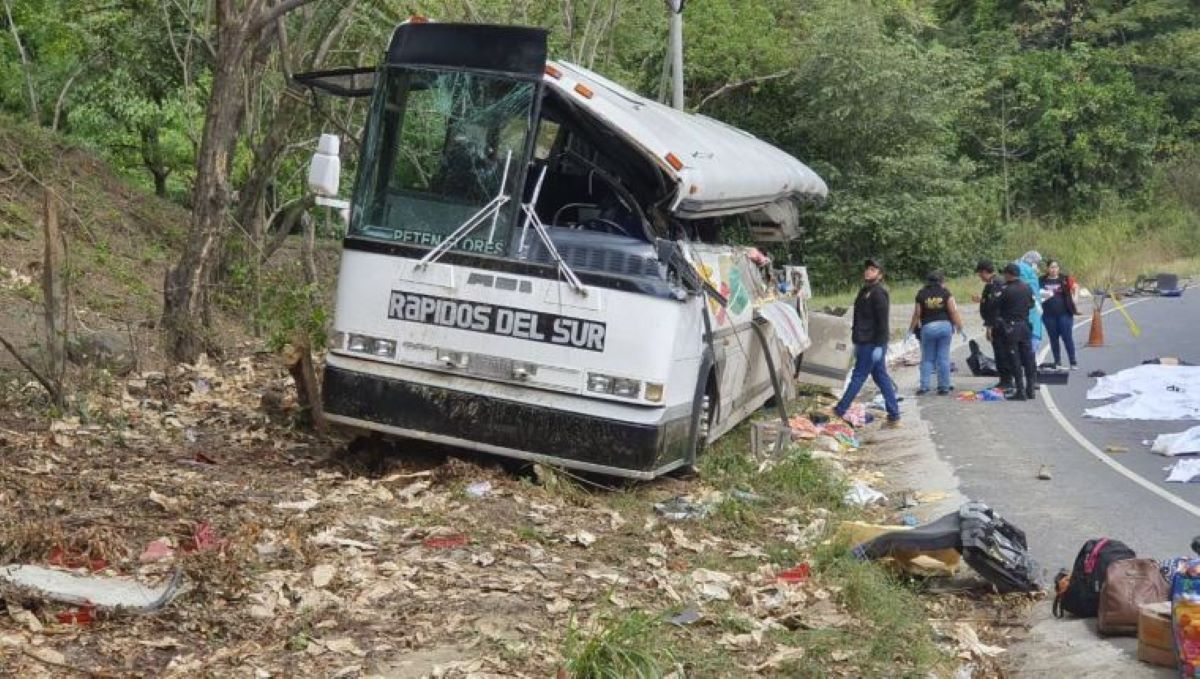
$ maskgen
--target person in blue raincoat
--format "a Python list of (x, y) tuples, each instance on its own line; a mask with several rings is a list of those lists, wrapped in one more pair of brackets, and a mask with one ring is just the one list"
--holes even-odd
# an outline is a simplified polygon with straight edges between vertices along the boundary
[(1041, 299), (1038, 293), (1040, 287), (1038, 267), (1042, 261), (1041, 255), (1036, 251), (1028, 251), (1016, 262), (1020, 270), (1020, 279), (1027, 284), (1034, 293), (1034, 304), (1029, 313), (1029, 320), (1031, 327), (1033, 348), (1035, 353), (1039, 350), (1041, 344), (1043, 328)]

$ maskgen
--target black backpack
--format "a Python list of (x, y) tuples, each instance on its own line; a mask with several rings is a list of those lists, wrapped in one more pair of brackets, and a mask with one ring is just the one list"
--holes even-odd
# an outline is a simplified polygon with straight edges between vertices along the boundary
[(1038, 566), (1030, 556), (1025, 535), (1022, 530), (1008, 522), (986, 505), (972, 502), (961, 506), (959, 512), (961, 523), (961, 554), (969, 566), (995, 586), (999, 593), (1041, 591), (1042, 587), (1038, 577)]
[(1098, 613), (1100, 594), (1109, 565), (1117, 561), (1136, 557), (1135, 552), (1120, 541), (1103, 538), (1086, 541), (1078, 553), (1071, 571), (1062, 570), (1055, 577), (1056, 594), (1053, 607), (1054, 616), (1061, 618), (1068, 612), (1077, 617), (1095, 617)]
[(973, 339), (969, 341), (970, 354), (966, 360), (969, 368), (974, 376), (985, 376), (994, 377), (999, 375), (998, 370), (994, 359), (983, 354), (977, 341)]

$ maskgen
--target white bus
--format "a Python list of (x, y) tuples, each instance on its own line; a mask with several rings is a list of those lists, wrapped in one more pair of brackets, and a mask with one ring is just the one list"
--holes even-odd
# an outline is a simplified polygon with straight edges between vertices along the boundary
[[(773, 276), (756, 249), (718, 244), (722, 229), (738, 223), (760, 240), (778, 242), (798, 237), (800, 205), (826, 196), (825, 183), (803, 163), (753, 136), (712, 119), (667, 108), (576, 65), (547, 60), (545, 31), (520, 27), (406, 22), (395, 29), (384, 63), (376, 69), (305, 74), (296, 79), (316, 90), (371, 98), (338, 279), (333, 341), (324, 371), (323, 401), (328, 420), (347, 427), (604, 474), (645, 479), (694, 463), (697, 452), (762, 406), (777, 389), (789, 393), (795, 361), (810, 345), (800, 267)], [(843, 365), (816, 366), (804, 363), (838, 382)], [(336, 180), (325, 180), (325, 193), (336, 192)], [(773, 389), (772, 364), (783, 377)]]

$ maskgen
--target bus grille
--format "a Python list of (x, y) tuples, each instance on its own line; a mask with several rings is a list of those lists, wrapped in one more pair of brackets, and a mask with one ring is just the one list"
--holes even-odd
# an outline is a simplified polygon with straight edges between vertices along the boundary
[[(576, 270), (583, 270), (638, 277), (662, 278), (662, 270), (657, 259), (606, 248), (594, 248), (569, 245), (557, 245), (559, 252), (568, 266)], [(554, 263), (544, 243), (536, 240), (530, 247), (529, 260), (549, 264)]]

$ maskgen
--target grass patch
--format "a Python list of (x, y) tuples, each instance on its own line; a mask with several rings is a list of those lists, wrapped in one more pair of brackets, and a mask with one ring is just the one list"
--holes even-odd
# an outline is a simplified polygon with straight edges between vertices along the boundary
[[(856, 285), (814, 295), (808, 302), (808, 308), (819, 310), (828, 307), (851, 307), (861, 286)], [(907, 305), (910, 311), (917, 293), (924, 284), (923, 281), (903, 280), (891, 281), (885, 281), (893, 305)], [(970, 274), (947, 278), (945, 285), (962, 304), (970, 304), (971, 295), (976, 293), (983, 287), (976, 275)]]
[(674, 655), (663, 639), (661, 618), (637, 610), (617, 615), (602, 614), (595, 629), (589, 633), (582, 629), (572, 620), (564, 642), (564, 655), (568, 674), (576, 679), (599, 679), (652, 678), (664, 676), (674, 664)]
[[(828, 531), (833, 531), (841, 521), (862, 519), (862, 510), (844, 504), (845, 483), (801, 448), (761, 473), (748, 451), (749, 425), (741, 426), (713, 445), (699, 463), (700, 473), (705, 482), (725, 492), (726, 498), (705, 521), (705, 529), (759, 546), (777, 568), (789, 568), (807, 560), (813, 567), (817, 584), (835, 593), (838, 601), (857, 622), (844, 628), (772, 632), (777, 643), (806, 648), (806, 656), (778, 670), (784, 676), (825, 677), (838, 662), (870, 676), (922, 676), (951, 667), (951, 661), (939, 647), (922, 602), (911, 586), (874, 564), (857, 562), (848, 556), (848, 545), (820, 540), (810, 552), (770, 536), (775, 532), (770, 521), (789, 507), (828, 510)], [(681, 638), (680, 657), (685, 657), (689, 676), (729, 676), (730, 672), (745, 673), (716, 649), (703, 647), (700, 640)], [(696, 557), (692, 566), (734, 572), (755, 565), (752, 560), (736, 564), (713, 555)], [(712, 621), (721, 632), (737, 633), (745, 631), (736, 616), (718, 616)], [(750, 490), (764, 498), (757, 503), (731, 498), (733, 489)], [(802, 413), (804, 404), (797, 404), (791, 409)]]
[(773, 466), (760, 473), (756, 462), (749, 453), (748, 446), (750, 423), (744, 423), (714, 444), (699, 461), (700, 474), (705, 481), (728, 493), (733, 490), (753, 491), (763, 496), (768, 501), (762, 504), (730, 499), (718, 506), (718, 515), (737, 521), (762, 512), (766, 505), (834, 508), (841, 506), (846, 484), (832, 476), (820, 462), (811, 458), (806, 450), (798, 448)]

